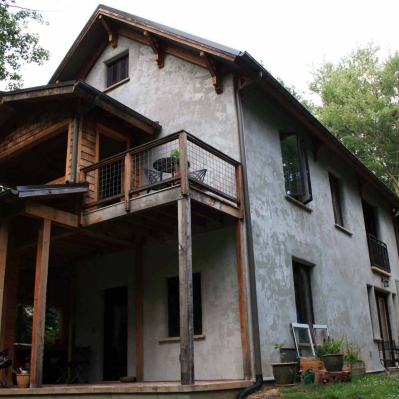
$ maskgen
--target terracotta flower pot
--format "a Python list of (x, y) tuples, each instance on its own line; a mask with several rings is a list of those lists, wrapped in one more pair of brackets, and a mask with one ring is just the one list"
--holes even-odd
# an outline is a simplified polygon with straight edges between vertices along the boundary
[(322, 357), (322, 361), (323, 361), (327, 371), (333, 371), (331, 372), (338, 371), (342, 371), (343, 365), (343, 354), (331, 354), (327, 355), (323, 355)]
[(16, 374), (16, 379), (18, 387), (19, 388), (28, 388), (30, 383), (30, 374), (26, 374), (26, 373), (24, 374)]
[(273, 375), (275, 379), (276, 386), (289, 386), (294, 385), (295, 380), (297, 376), (297, 368), (298, 362), (291, 362), (289, 363), (272, 363), (273, 371)]

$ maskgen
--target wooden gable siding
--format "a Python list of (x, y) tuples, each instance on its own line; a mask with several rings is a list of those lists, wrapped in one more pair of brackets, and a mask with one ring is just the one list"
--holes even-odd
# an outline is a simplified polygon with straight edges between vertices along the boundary
[(1, 162), (16, 154), (27, 150), (66, 129), (70, 119), (70, 114), (66, 111), (61, 111), (57, 112), (47, 112), (36, 115), (26, 119), (16, 127), (0, 139), (0, 162)]
[[(90, 118), (85, 118), (81, 127), (79, 134), (79, 144), (79, 164), (78, 169), (80, 169), (89, 166), (98, 161), (97, 134), (97, 124), (94, 120)], [(96, 183), (97, 177), (97, 171), (92, 171), (87, 174), (86, 179), (89, 183), (89, 198), (86, 199), (90, 202), (97, 200), (97, 187)]]

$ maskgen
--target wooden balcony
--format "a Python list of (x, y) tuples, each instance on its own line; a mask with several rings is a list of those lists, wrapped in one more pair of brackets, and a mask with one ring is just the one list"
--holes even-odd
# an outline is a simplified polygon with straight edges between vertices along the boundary
[(89, 182), (89, 194), (85, 197), (82, 207), (82, 227), (90, 225), (168, 204), (176, 201), (184, 196), (190, 196), (192, 200), (237, 218), (241, 218), (242, 201), (241, 190), (241, 164), (233, 159), (188, 133), (183, 131), (137, 147), (81, 169), (80, 180)]

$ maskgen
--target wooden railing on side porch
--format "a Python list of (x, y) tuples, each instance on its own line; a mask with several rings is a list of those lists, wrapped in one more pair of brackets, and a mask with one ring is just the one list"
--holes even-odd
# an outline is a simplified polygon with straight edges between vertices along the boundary
[(130, 199), (179, 185), (181, 185), (183, 194), (187, 194), (190, 187), (212, 194), (236, 207), (240, 207), (242, 195), (242, 185), (241, 164), (237, 161), (185, 131), (182, 131), (142, 145), (81, 169), (80, 180), (88, 181), (90, 190), (89, 196), (85, 198), (84, 209), (99, 208), (121, 201), (125, 201), (128, 210)]

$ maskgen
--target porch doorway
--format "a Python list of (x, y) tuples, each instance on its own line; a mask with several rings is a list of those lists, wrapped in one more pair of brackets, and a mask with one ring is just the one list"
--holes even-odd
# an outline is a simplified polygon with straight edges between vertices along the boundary
[(127, 338), (128, 334), (127, 313), (127, 286), (104, 290), (104, 345), (103, 352), (104, 354), (103, 381), (117, 381), (122, 376), (127, 376)]
[(378, 319), (380, 331), (380, 336), (383, 341), (391, 341), (392, 339), (391, 331), (390, 326), (390, 320), (389, 316), (387, 298), (387, 294), (376, 290), (375, 293), (377, 305)]

